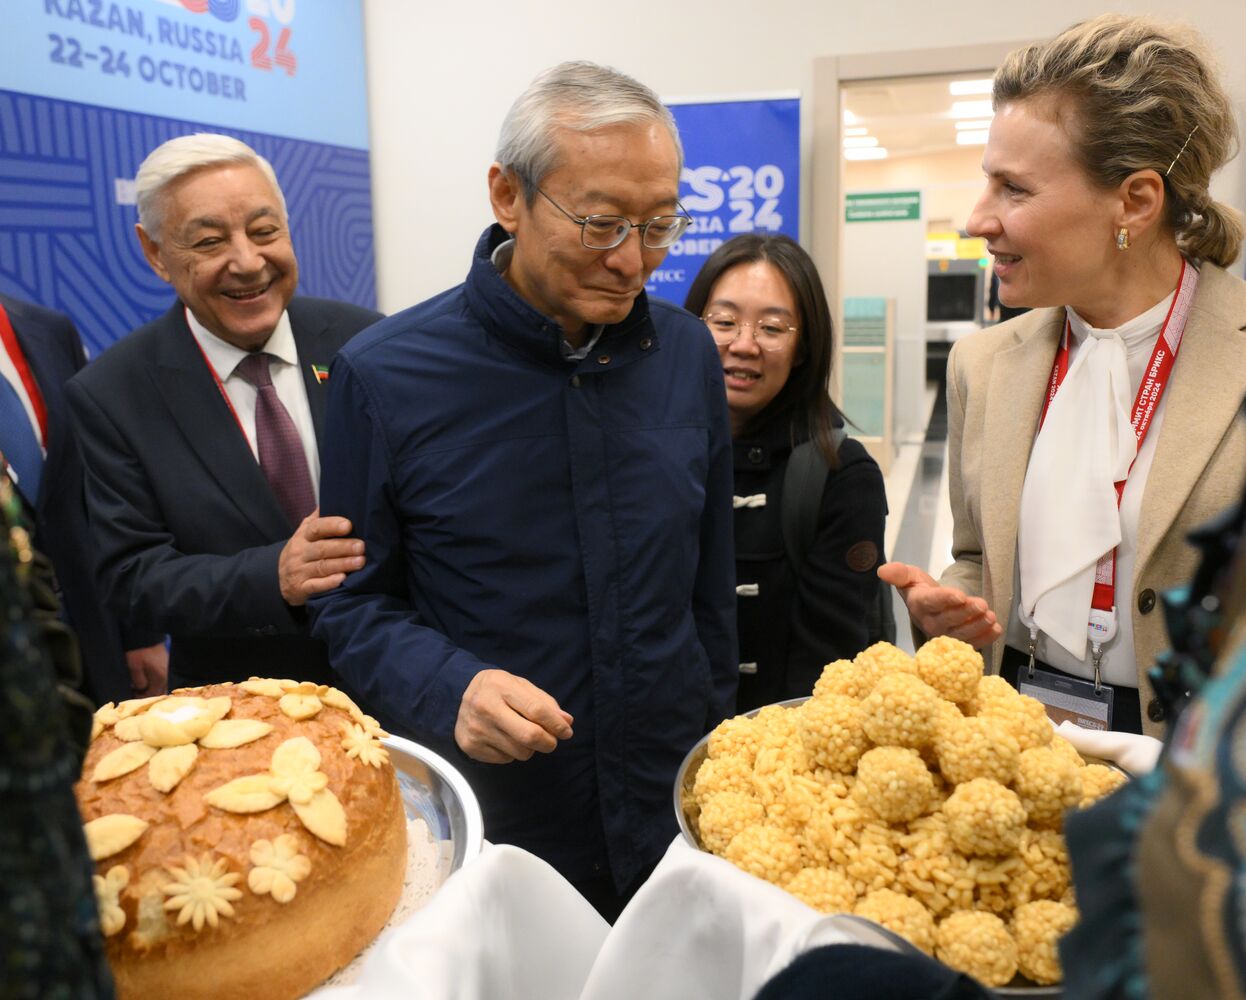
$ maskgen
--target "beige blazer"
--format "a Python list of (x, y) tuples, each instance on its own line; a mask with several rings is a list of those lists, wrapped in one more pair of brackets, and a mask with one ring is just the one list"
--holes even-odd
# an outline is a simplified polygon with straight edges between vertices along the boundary
[[(1144, 726), (1154, 732), (1163, 728), (1147, 718), (1153, 692), (1144, 674), (1168, 643), (1158, 594), (1191, 579), (1199, 554), (1185, 539), (1188, 532), (1237, 502), (1246, 479), (1246, 422), (1236, 417), (1246, 391), (1246, 283), (1211, 264), (1201, 265), (1200, 279), (1166, 399), (1159, 440), (1142, 498), (1134, 579), (1128, 606), (1132, 614)], [(1005, 627), (1012, 603), (1020, 494), (1065, 313), (1062, 308), (1044, 308), (957, 341), (948, 363), (949, 469), (954, 561), (940, 581), (986, 599)], [(990, 650), (989, 669), (998, 673), (1004, 645), (1002, 637)]]

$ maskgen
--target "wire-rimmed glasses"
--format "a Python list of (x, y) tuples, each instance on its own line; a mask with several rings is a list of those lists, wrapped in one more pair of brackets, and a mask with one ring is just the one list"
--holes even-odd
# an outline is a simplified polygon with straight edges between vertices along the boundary
[(579, 217), (566, 210), (537, 186), (537, 191), (568, 219), (581, 228), (582, 243), (586, 248), (598, 250), (611, 250), (621, 245), (633, 229), (639, 229), (643, 246), (650, 249), (665, 249), (675, 243), (693, 221), (687, 214), (657, 216), (640, 223), (635, 223), (625, 217), (599, 214)]
[(724, 347), (729, 345), (737, 339), (745, 328), (752, 328), (755, 342), (762, 350), (775, 351), (784, 347), (798, 330), (796, 326), (789, 325), (774, 317), (764, 317), (754, 322), (740, 320), (735, 314), (724, 311), (716, 311), (707, 314), (702, 317), (718, 345)]

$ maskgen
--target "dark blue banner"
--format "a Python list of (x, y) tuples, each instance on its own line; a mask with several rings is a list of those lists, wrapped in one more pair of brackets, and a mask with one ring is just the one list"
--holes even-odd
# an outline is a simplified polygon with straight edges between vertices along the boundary
[(137, 220), (132, 178), (148, 151), (171, 137), (197, 131), (221, 131), (242, 139), (271, 161), (286, 197), (300, 273), (299, 292), (376, 306), (369, 160), (367, 151), (98, 107), (0, 90), (0, 291), (67, 313), (75, 322), (92, 356), (131, 330), (163, 313), (173, 302), (174, 292), (147, 264), (133, 229)]
[(680, 185), (681, 204), (695, 220), (686, 234), (670, 250), (662, 266), (652, 274), (647, 292), (682, 305), (690, 284), (709, 255), (730, 237), (755, 231), (784, 233), (797, 240), (799, 225), (800, 116), (797, 98), (669, 104), (678, 125), (686, 157)]

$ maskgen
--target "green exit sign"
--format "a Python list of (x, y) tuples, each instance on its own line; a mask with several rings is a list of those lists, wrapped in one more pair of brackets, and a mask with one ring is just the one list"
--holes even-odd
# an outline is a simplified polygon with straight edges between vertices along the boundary
[(846, 222), (900, 221), (920, 219), (921, 195), (920, 191), (896, 191), (846, 195)]

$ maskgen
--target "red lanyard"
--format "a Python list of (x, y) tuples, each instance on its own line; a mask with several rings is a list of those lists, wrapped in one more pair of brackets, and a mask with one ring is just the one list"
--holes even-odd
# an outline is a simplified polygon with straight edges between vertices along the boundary
[(197, 338), (191, 330), (192, 339), (196, 345), (213, 380), (224, 401), (249, 447), (251, 447), (251, 442), (231, 400), (215, 368), (204, 351)]
[(0, 304), (0, 340), (14, 365), (33, 409), (40, 437), (40, 443), (46, 451), (48, 434), (46, 405), (27, 361), (21, 349), (6, 311)]
[[(1135, 398), (1131, 421), (1137, 440), (1137, 449), (1139, 453), (1172, 372), (1198, 281), (1198, 271), (1183, 259), (1177, 291), (1170, 306)], [(1102, 557), (1097, 565), (1092, 608), (1109, 612), (1114, 606), (1114, 589), (1116, 554), (1114, 549)], [(1070, 322), (1066, 319), (1065, 330), (1058, 349), (1049, 382), (1049, 388), (1040, 419), (1040, 430), (1050, 406), (1069, 369)], [(1119, 508), (1127, 480), (1122, 479), (1114, 484)]]

